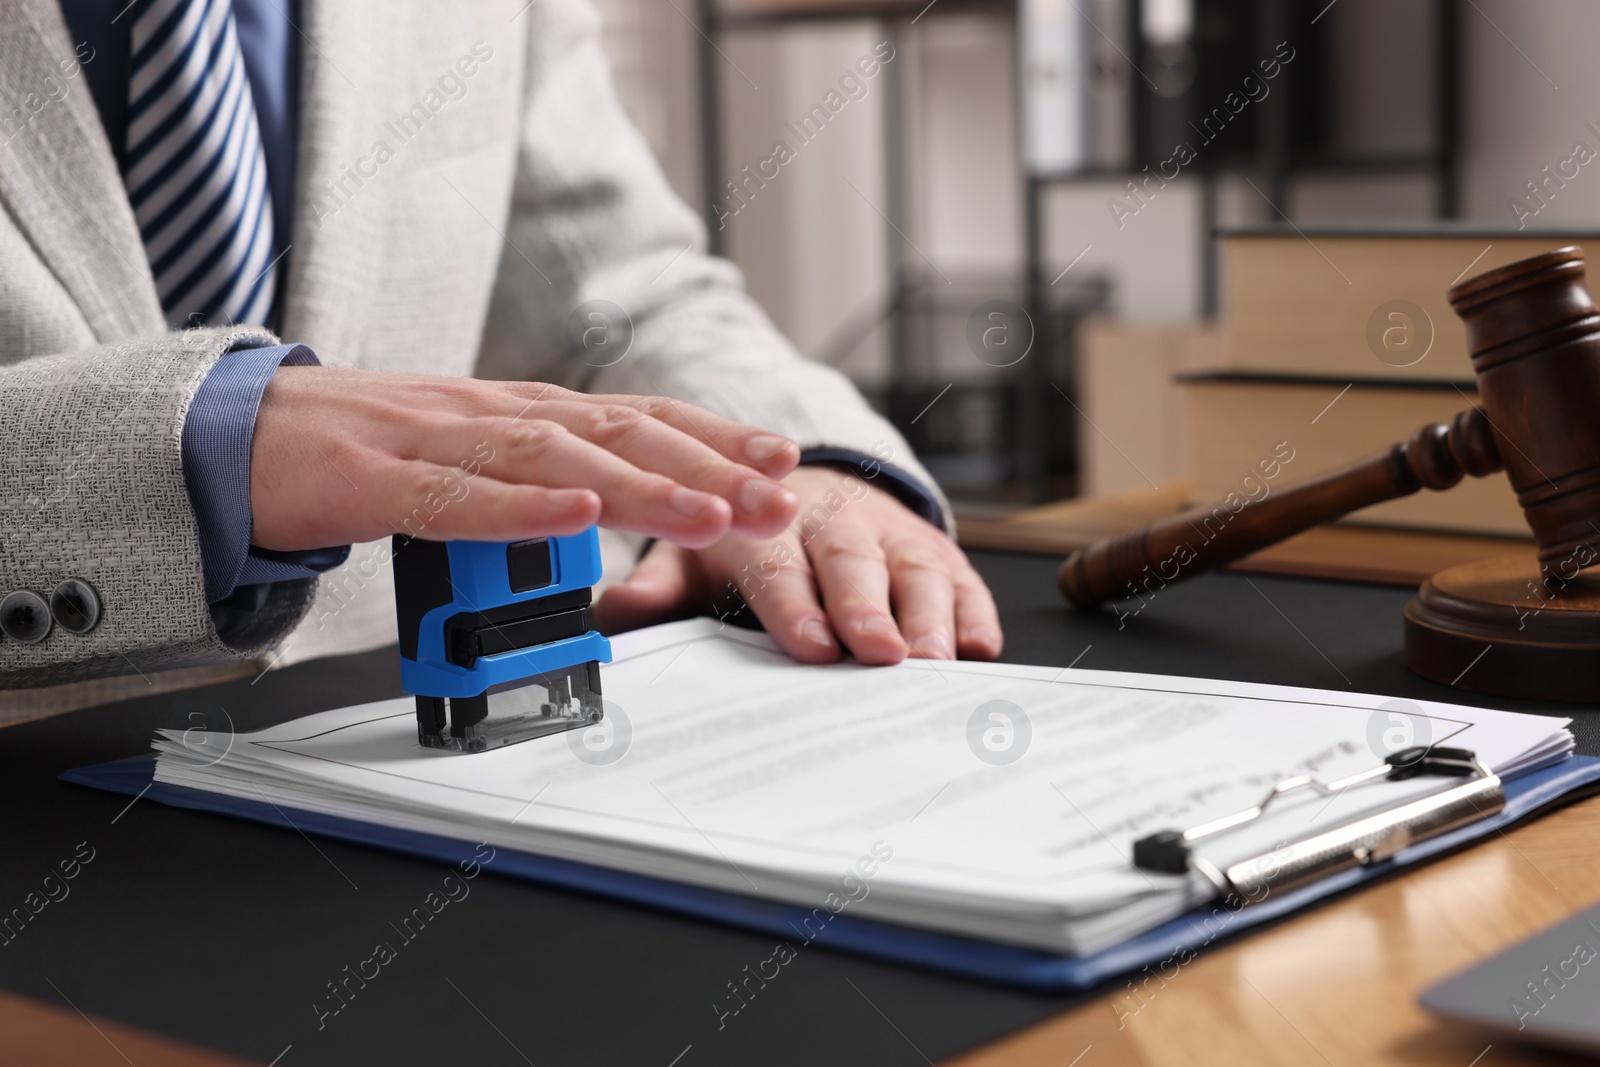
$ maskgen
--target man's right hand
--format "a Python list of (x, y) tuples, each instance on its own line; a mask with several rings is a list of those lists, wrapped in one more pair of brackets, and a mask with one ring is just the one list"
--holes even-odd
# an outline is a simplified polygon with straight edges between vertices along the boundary
[(738, 424), (670, 398), (586, 395), (539, 383), (499, 382), (318, 367), (280, 367), (265, 392), (256, 422), (251, 459), (252, 545), (287, 552), (372, 540), (400, 532), (425, 538), (495, 541), (570, 535), (596, 523), (697, 548), (710, 545), (731, 530), (757, 537), (775, 537), (795, 515), (796, 495), (777, 481), (794, 469), (800, 450), (784, 436)]

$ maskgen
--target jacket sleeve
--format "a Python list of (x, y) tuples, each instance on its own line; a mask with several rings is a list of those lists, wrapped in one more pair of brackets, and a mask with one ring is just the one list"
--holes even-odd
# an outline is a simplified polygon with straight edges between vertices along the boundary
[(48, 602), (58, 584), (73, 577), (89, 583), (100, 601), (100, 620), (84, 634), (54, 623), (42, 640), (28, 642), (0, 636), (0, 689), (17, 689), (110, 675), (124, 675), (259, 655), (287, 634), (309, 605), (315, 579), (274, 583), (265, 606), (225, 639), (217, 633), (207, 602), (196, 521), (184, 483), (181, 438), (188, 407), (211, 366), (229, 350), (276, 344), (276, 338), (262, 329), (230, 327), (187, 331), (23, 360), (0, 369), (0, 448), (8, 458), (0, 467), (0, 596), (29, 589)]
[[(503, 252), (478, 367), (480, 377), (547, 380), (588, 391), (672, 396), (791, 437), (805, 450), (838, 450), (869, 455), (908, 474), (931, 492), (950, 528), (949, 506), (896, 429), (874, 412), (842, 373), (801, 357), (744, 290), (741, 273), (731, 262), (707, 255), (702, 221), (672, 191), (643, 138), (625, 115), (614, 93), (599, 36), (599, 17), (587, 0), (544, 0), (526, 10), (525, 79), (518, 162)], [(585, 334), (605, 344), (585, 346)]]

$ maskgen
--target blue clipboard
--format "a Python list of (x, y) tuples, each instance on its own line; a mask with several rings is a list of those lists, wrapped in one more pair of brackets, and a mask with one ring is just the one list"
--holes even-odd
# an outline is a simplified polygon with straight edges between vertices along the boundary
[[(1574, 799), (1600, 780), (1600, 757), (1574, 756), (1552, 767), (1505, 782), (1506, 806), (1495, 815), (1405, 849), (1390, 860), (1336, 874), (1311, 885), (1235, 910), (1218, 901), (1096, 954), (1074, 957), (904, 927), (841, 913), (819, 928), (812, 912), (799, 907), (501, 848), (485, 867), (499, 874), (674, 912), (771, 935), (798, 948), (807, 942), (882, 960), (1045, 993), (1075, 992), (1149, 965), (1166, 966), (1181, 963), (1214, 942), (1405, 866), (1459, 847), (1565, 799)], [(61, 779), (88, 787), (147, 798), (171, 806), (219, 813), (454, 864), (481, 859), (473, 843), (154, 782), (154, 754), (67, 771)]]

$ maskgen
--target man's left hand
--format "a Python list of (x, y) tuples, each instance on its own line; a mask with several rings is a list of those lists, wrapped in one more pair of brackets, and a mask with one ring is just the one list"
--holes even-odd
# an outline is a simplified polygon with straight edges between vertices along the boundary
[(689, 550), (663, 541), (655, 544), (627, 579), (605, 592), (596, 607), (602, 627), (613, 632), (695, 614), (727, 615), (745, 601), (772, 638), (795, 659), (810, 664), (838, 660), (842, 647), (864, 664), (893, 664), (907, 657), (995, 659), (1002, 649), (1002, 635), (993, 598), (958, 546), (942, 531), (854, 472), (808, 465), (782, 479), (800, 497), (800, 511), (791, 527), (771, 541), (731, 533), (705, 549)]

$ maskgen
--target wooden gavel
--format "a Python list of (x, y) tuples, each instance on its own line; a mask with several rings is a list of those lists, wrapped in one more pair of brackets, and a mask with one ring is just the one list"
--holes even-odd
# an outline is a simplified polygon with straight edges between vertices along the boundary
[(1242, 557), (1265, 546), (1370, 505), (1428, 489), (1447, 490), (1467, 475), (1479, 477), (1505, 469), (1536, 540), (1541, 565), (1595, 563), (1594, 545), (1600, 542), (1600, 316), (1586, 287), (1583, 250), (1569, 246), (1484, 273), (1450, 288), (1448, 298), (1465, 325), (1482, 405), (1457, 414), (1450, 422), (1424, 425), (1407, 440), (1369, 457), (1237, 508), (1202, 506), (1098, 542), (1067, 557), (1057, 575), (1062, 594), (1075, 605), (1088, 606), (1133, 595), (1153, 576), (1165, 584)]

